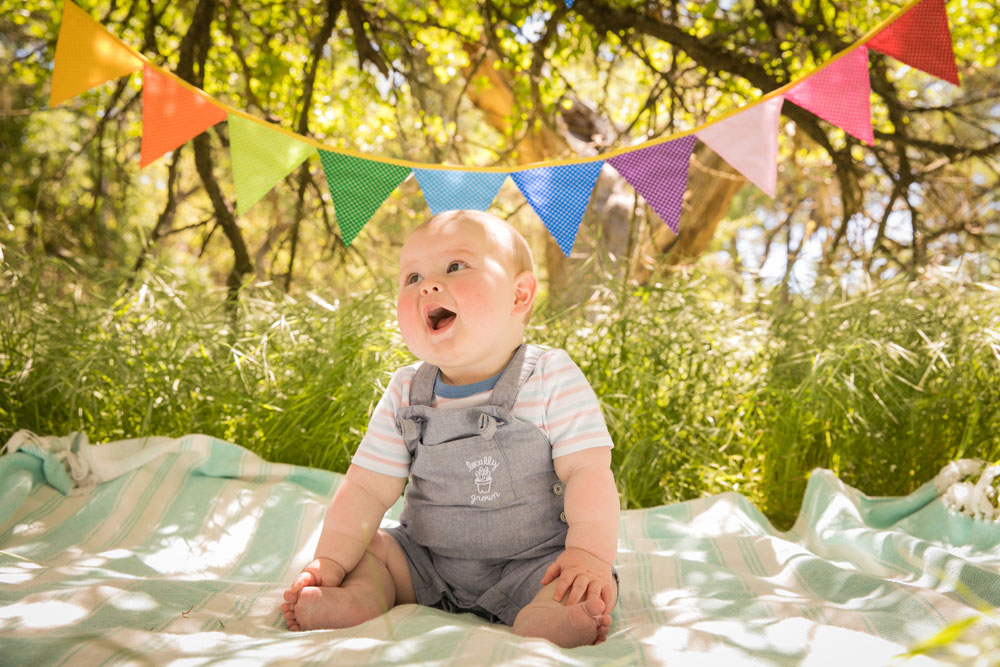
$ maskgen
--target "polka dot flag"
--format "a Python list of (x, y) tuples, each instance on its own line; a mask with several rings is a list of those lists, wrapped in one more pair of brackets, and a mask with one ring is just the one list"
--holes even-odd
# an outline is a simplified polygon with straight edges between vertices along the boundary
[(696, 139), (695, 135), (688, 135), (677, 139), (613, 157), (607, 160), (619, 173), (646, 201), (674, 233), (678, 233), (680, 216), (687, 183), (690, 159)]
[(231, 112), (228, 119), (231, 158), (238, 213), (242, 214), (274, 187), (275, 183), (288, 175), (305, 160), (316, 152), (315, 148), (292, 135), (281, 132), (264, 123)]
[(884, 54), (889, 55), (904, 63), (957, 85), (959, 80), (944, 0), (923, 0), (900, 17), (867, 43), (869, 47)]
[(379, 162), (337, 153), (318, 150), (334, 205), (338, 225), (345, 245), (349, 245), (384, 201), (410, 174), (411, 168), (392, 164)]
[(786, 99), (839, 127), (869, 145), (874, 145), (870, 106), (870, 82), (868, 64), (868, 49), (862, 46), (842, 56), (810, 75), (786, 93)]
[(583, 216), (604, 161), (545, 167), (510, 173), (511, 177), (557, 242), (564, 255), (569, 257)]
[(487, 211), (507, 177), (508, 173), (478, 172), (468, 172), (453, 170), (413, 169), (414, 174), (424, 194), (425, 199), (433, 215), (450, 210), (472, 210)]
[(175, 149), (203, 131), (228, 118), (226, 110), (214, 104), (211, 97), (200, 90), (193, 91), (176, 83), (149, 66), (145, 66), (143, 72), (142, 105), (143, 111), (140, 167), (145, 167), (167, 152)]

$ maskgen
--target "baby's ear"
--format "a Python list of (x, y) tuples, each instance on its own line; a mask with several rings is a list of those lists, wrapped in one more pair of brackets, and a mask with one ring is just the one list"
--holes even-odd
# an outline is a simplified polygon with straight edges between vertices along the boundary
[(533, 306), (533, 302), (538, 285), (536, 275), (531, 271), (523, 271), (514, 277), (515, 298), (513, 314), (523, 314), (529, 312)]

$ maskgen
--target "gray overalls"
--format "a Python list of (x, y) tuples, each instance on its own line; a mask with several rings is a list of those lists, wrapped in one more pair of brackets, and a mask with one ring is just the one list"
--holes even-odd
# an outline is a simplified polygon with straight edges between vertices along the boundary
[(512, 625), (517, 613), (535, 597), (546, 569), (564, 549), (567, 527), (563, 510), (563, 487), (555, 474), (549, 440), (536, 426), (516, 419), (511, 413), (522, 381), (530, 375), (539, 354), (532, 354), (525, 360), (526, 345), (519, 346), (494, 388), (488, 405), (461, 409), (429, 408), (439, 368), (425, 363), (418, 368), (410, 389), (410, 405), (398, 411), (395, 423), (404, 440), (412, 460), (399, 527), (388, 530), (405, 552), (418, 603), (452, 612), (472, 612), (492, 621)]

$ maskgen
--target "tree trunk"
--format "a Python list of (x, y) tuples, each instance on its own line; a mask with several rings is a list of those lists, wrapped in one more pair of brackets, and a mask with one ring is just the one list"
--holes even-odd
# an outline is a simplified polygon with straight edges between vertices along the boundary
[[(552, 237), (546, 233), (545, 258), (550, 300), (556, 307), (566, 307), (586, 301), (597, 285), (624, 279), (635, 239), (633, 225), (640, 218), (633, 216), (635, 193), (613, 169), (606, 165), (597, 182), (577, 238), (577, 252), (567, 259)], [(701, 146), (692, 159), (679, 236), (675, 236), (649, 208), (644, 208), (655, 231), (638, 252), (638, 267), (631, 279), (643, 284), (649, 281), (658, 265), (677, 265), (693, 261), (705, 251), (737, 191), (747, 181), (706, 146)], [(511, 118), (518, 112), (509, 74), (495, 67), (496, 55), (491, 51), (482, 56), (470, 45), (470, 59), (479, 66), (465, 74), (471, 77), (485, 77), (490, 85), (481, 87), (469, 86), (467, 94), (472, 102), (481, 110), (492, 127), (509, 135)], [(516, 143), (516, 161), (523, 164), (557, 158), (569, 153), (570, 141), (544, 124), (537, 124)], [(587, 113), (587, 109), (574, 105), (573, 114)]]
[(646, 284), (654, 275), (694, 261), (707, 250), (720, 221), (725, 217), (735, 193), (747, 182), (745, 178), (726, 163), (711, 149), (701, 143), (694, 152), (689, 170), (688, 185), (679, 226), (679, 234), (675, 235), (651, 210), (647, 211), (654, 226), (653, 233), (640, 249), (635, 279), (639, 284)]

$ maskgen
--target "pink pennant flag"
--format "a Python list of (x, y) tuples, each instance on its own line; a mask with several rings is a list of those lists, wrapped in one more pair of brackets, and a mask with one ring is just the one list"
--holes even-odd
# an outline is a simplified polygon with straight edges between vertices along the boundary
[(211, 97), (200, 91), (195, 92), (178, 84), (146, 64), (143, 74), (143, 126), (140, 167), (145, 167), (167, 152), (175, 149), (203, 131), (227, 118), (226, 110), (214, 104)]
[(867, 48), (861, 46), (849, 52), (810, 75), (786, 93), (786, 99), (808, 110), (869, 145), (874, 144), (870, 105), (870, 85)]
[(922, 0), (866, 43), (870, 48), (895, 58), (904, 63), (957, 85), (959, 80), (944, 0)]
[(773, 199), (776, 188), (779, 122), (784, 97), (778, 96), (761, 103), (757, 104), (723, 120), (714, 123), (695, 133), (697, 137), (711, 148), (730, 165)]

